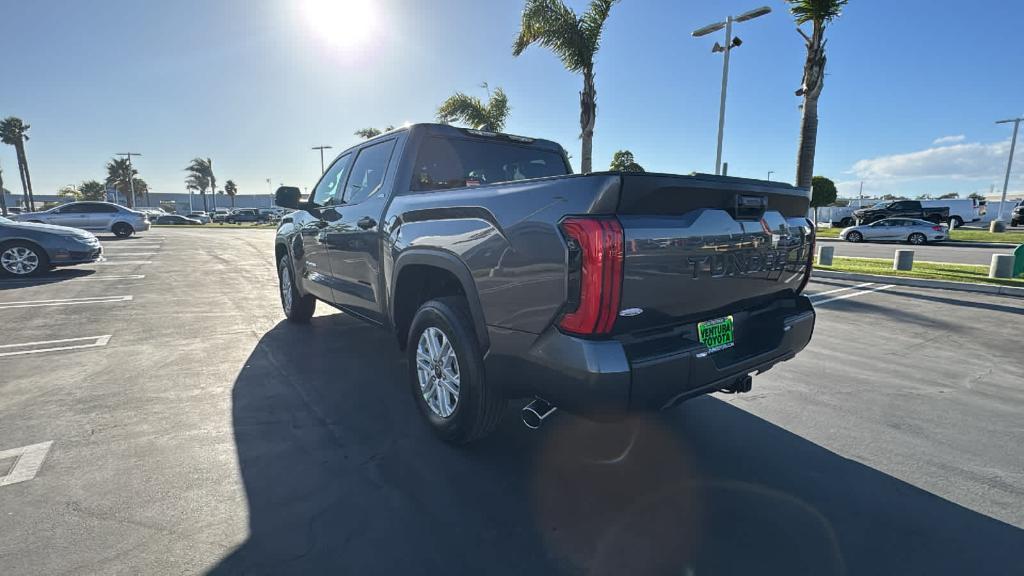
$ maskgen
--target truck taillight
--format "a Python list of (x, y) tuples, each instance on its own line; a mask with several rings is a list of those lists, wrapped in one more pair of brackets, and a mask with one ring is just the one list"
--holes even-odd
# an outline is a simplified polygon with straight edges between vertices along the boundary
[(568, 299), (566, 311), (557, 324), (564, 331), (581, 335), (596, 335), (607, 334), (611, 331), (618, 313), (621, 295), (623, 260), (623, 231), (617, 218), (567, 218), (560, 224), (569, 246), (569, 258)]

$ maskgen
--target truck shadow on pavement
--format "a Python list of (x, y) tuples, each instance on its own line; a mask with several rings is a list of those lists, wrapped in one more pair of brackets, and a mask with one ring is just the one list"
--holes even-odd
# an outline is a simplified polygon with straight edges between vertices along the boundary
[(671, 412), (601, 427), (561, 413), (538, 431), (525, 430), (513, 409), (495, 435), (469, 448), (452, 448), (435, 439), (419, 418), (408, 389), (404, 360), (391, 337), (339, 314), (314, 318), (310, 327), (281, 323), (264, 335), (237, 376), (233, 391), (233, 426), (250, 520), (250, 537), (212, 569), (211, 574), (745, 574), (1020, 574), (1024, 531), (958, 505), (837, 454), (713, 397), (694, 400)]

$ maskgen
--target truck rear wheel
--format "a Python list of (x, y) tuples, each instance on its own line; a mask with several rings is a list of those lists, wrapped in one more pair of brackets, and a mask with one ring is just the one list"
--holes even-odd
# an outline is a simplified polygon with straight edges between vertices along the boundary
[(428, 301), (421, 306), (413, 318), (407, 342), (407, 354), (411, 392), (421, 414), (436, 434), (446, 441), (455, 444), (465, 444), (479, 439), (491, 433), (498, 426), (506, 406), (506, 400), (495, 386), (487, 381), (480, 350), (467, 307), (463, 299), (458, 297), (445, 297)]

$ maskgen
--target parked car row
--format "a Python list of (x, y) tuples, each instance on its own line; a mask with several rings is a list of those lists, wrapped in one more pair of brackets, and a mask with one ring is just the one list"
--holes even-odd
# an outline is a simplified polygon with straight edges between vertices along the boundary
[(66, 226), (83, 230), (109, 232), (120, 238), (128, 237), (136, 233), (150, 229), (150, 221), (147, 213), (127, 208), (113, 203), (96, 201), (83, 201), (63, 204), (47, 210), (32, 212), (24, 212), (11, 216), (12, 221)]
[(103, 249), (97, 237), (90, 232), (80, 229), (36, 222), (21, 222), (0, 216), (0, 274), (21, 277), (29, 277), (62, 266), (94, 262), (102, 257)]

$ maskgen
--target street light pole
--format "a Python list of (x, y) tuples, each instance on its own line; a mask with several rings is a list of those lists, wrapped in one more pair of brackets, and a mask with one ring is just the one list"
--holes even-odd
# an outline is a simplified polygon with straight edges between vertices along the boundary
[(774, 172), (775, 171), (769, 170), (767, 174), (767, 180), (770, 181), (771, 179), (771, 177)]
[(128, 166), (130, 193), (128, 200), (128, 208), (135, 208), (134, 187), (134, 171), (132, 167), (132, 156), (141, 156), (140, 153), (127, 152), (129, 153), (116, 153), (117, 155), (125, 157), (127, 160)]
[(1002, 221), (1003, 208), (1006, 201), (1007, 190), (1010, 177), (1016, 142), (1019, 126), (1024, 117), (997, 121), (997, 124), (1009, 123), (1013, 122), (1014, 126), (1008, 162), (1006, 170), (1000, 204), (997, 217), (997, 221)]
[(320, 154), (320, 158), (322, 173), (325, 171), (324, 160), (324, 150), (333, 148), (329, 145), (321, 145), (319, 146), (312, 147), (313, 150), (319, 150)]
[(700, 37), (725, 28), (725, 46), (721, 46), (716, 43), (711, 52), (723, 52), (723, 71), (721, 88), (715, 170), (716, 175), (722, 175), (722, 154), (729, 66), (730, 54), (732, 49), (741, 45), (742, 41), (738, 38), (732, 38), (732, 26), (734, 22), (743, 22), (770, 13), (772, 8), (764, 6), (736, 16), (728, 16), (725, 21), (711, 24), (698, 29), (692, 32), (692, 37)]

